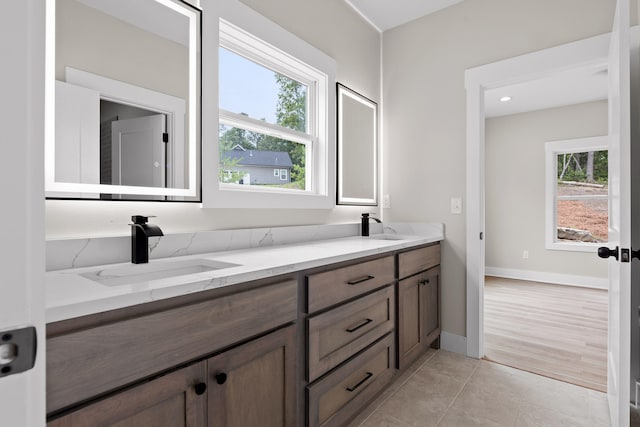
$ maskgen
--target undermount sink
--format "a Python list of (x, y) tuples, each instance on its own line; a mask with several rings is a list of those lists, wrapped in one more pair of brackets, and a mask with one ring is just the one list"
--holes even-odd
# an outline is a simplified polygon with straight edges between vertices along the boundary
[(386, 234), (382, 233), (384, 234), (374, 234), (369, 236), (369, 239), (376, 240), (405, 240), (407, 239), (403, 236), (394, 234)]
[(161, 279), (181, 276), (239, 266), (236, 264), (229, 263), (205, 259), (190, 259), (192, 260), (158, 262), (158, 261), (146, 264), (132, 264), (124, 266), (102, 268), (79, 274), (88, 279), (106, 286), (112, 286), (127, 285)]

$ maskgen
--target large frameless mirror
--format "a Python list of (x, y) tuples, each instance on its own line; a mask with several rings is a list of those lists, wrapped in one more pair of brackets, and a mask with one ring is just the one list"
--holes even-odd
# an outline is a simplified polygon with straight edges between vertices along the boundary
[(338, 173), (337, 178), (338, 187), (337, 194), (337, 203), (344, 205), (377, 205), (377, 104), (371, 100), (363, 96), (343, 85), (338, 82), (337, 87), (337, 112), (338, 116), (337, 127), (338, 131), (337, 144)]
[(181, 0), (49, 0), (47, 15), (47, 72), (48, 76), (47, 131), (45, 157), (46, 197), (51, 198), (123, 200), (200, 201), (200, 87), (201, 11)]

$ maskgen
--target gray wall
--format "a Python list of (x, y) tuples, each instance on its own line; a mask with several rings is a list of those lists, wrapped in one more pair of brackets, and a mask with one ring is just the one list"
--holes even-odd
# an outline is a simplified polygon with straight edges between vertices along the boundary
[(466, 335), (466, 216), (449, 214), (450, 197), (466, 195), (466, 145), (466, 104), (464, 82), (465, 69), (609, 32), (612, 25), (615, 0), (542, 0), (538, 1), (490, 0), (467, 0), (451, 7), (385, 32), (383, 44), (384, 108), (384, 187), (391, 197), (391, 209), (385, 212), (385, 219), (395, 221), (435, 221), (445, 223), (447, 241), (443, 243), (442, 322), (444, 331), (462, 336)]
[[(606, 135), (608, 114), (606, 101), (595, 102), (494, 118), (486, 120), (485, 139), (485, 153), (486, 175), (485, 179), (486, 227), (486, 266), (489, 267), (607, 278), (607, 261), (598, 261), (594, 252), (574, 252), (545, 249), (545, 142)], [(529, 259), (522, 259), (523, 250), (529, 250)]]
[[(202, 209), (199, 204), (171, 203), (71, 201), (47, 200), (46, 205), (46, 238), (94, 237), (127, 234), (131, 215), (137, 213), (158, 215), (154, 222), (162, 227), (165, 233), (188, 232), (202, 230), (333, 223), (357, 222), (362, 211), (362, 207), (339, 206), (331, 210), (291, 209)], [(380, 99), (380, 35), (342, 0), (271, 0), (267, 2), (256, 0), (244, 0), (245, 3), (286, 29), (334, 58), (337, 64), (337, 80), (379, 103)]]

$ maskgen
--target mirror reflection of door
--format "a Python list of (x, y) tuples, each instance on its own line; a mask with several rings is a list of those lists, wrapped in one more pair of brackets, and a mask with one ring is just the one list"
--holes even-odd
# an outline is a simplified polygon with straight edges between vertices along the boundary
[[(168, 141), (167, 124), (167, 115), (137, 107), (101, 99), (100, 152), (100, 183), (105, 184), (150, 187), (167, 187), (167, 170), (168, 166), (167, 145)], [(102, 198), (127, 198), (121, 195), (103, 195)], [(150, 200), (158, 197), (149, 197)]]
[(163, 113), (151, 116), (122, 120), (112, 121), (112, 154), (113, 184), (120, 185), (152, 187), (165, 187), (165, 150), (163, 139), (166, 119)]

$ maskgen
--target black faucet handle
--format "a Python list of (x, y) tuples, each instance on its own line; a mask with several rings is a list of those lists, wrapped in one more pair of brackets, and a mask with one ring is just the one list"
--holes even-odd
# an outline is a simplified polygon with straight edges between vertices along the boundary
[(147, 223), (149, 218), (153, 218), (156, 216), (151, 215), (147, 216), (139, 215), (133, 215), (131, 218), (131, 219), (135, 225), (136, 224), (142, 225)]
[(362, 213), (361, 216), (362, 214), (362, 218), (368, 218), (370, 214), (368, 213)]

